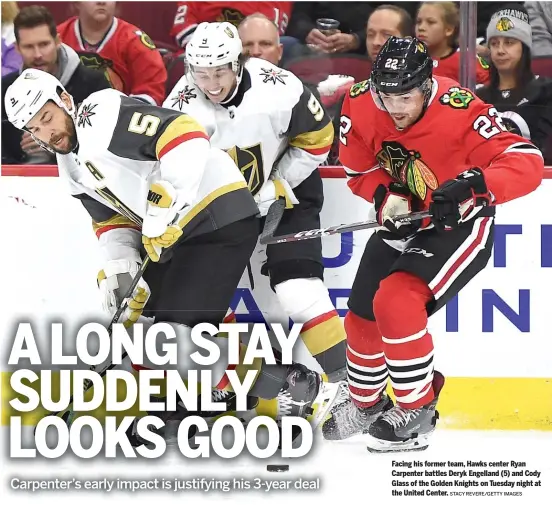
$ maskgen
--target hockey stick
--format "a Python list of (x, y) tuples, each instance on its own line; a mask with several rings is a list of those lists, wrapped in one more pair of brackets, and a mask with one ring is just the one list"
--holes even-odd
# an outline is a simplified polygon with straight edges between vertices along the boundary
[[(111, 336), (113, 325), (117, 323), (119, 319), (128, 306), (128, 301), (130, 298), (139, 281), (142, 277), (150, 261), (149, 255), (143, 262), (139, 270), (133, 279), (118, 309), (112, 319), (107, 329), (109, 335)], [(75, 415), (75, 413), (72, 407), (73, 401), (73, 395), (71, 395), (69, 402), (69, 406), (65, 411), (51, 412), (43, 417), (53, 416), (57, 416), (63, 412), (62, 418), (69, 427), (71, 425)], [(111, 362), (98, 372), (100, 378), (103, 378), (109, 370), (113, 369), (117, 365)], [(92, 387), (93, 383), (88, 379), (86, 379), (83, 384), (83, 393), (85, 393)], [(93, 365), (88, 369), (93, 372), (97, 372), (96, 365)], [(121, 359), (125, 359), (128, 356), (126, 351), (122, 353)]]
[(285, 198), (280, 198), (273, 202), (269, 208), (265, 219), (265, 223), (260, 237), (260, 243), (265, 245), (267, 239), (273, 237), (279, 225), (284, 213), (285, 209)]
[[(382, 227), (377, 221), (365, 221), (344, 225), (344, 224), (329, 227), (298, 232), (299, 233), (276, 236), (272, 236), (263, 233), (260, 240), (260, 244), (272, 244), (292, 242), (312, 239), (320, 237), (367, 229)], [(393, 220), (394, 222), (409, 223), (415, 220), (420, 220), (431, 216), (427, 210), (421, 212), (411, 213), (397, 216)]]

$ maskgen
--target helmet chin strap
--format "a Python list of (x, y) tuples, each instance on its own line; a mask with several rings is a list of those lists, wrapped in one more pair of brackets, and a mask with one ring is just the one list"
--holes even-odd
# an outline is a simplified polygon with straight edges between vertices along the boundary
[(222, 105), (229, 103), (236, 95), (239, 89), (239, 88), (243, 75), (244, 66), (240, 64), (236, 61), (235, 64), (239, 65), (239, 69), (236, 75), (236, 83), (233, 89), (226, 98), (226, 99), (221, 102)]

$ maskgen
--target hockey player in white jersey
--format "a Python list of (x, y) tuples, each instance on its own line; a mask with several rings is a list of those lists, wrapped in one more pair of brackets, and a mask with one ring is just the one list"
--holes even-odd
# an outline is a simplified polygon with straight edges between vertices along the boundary
[[(212, 144), (228, 152), (241, 170), (263, 217), (273, 201), (282, 196), (286, 201), (286, 209), (277, 233), (289, 233), (320, 227), (320, 213), (323, 202), (323, 189), (318, 167), (327, 157), (333, 138), (333, 125), (320, 103), (295, 75), (261, 59), (249, 58), (242, 53), (242, 46), (236, 27), (225, 23), (200, 23), (186, 47), (187, 73), (180, 79), (164, 103), (164, 107), (191, 114), (205, 127)], [(323, 281), (322, 245), (319, 239), (267, 246), (267, 261), (261, 272), (270, 277), (270, 282), (284, 311), (295, 323), (303, 323), (302, 339), (310, 353), (315, 357), (331, 383), (344, 379), (346, 346), (344, 329)]]
[[(10, 122), (19, 129), (29, 132), (38, 144), (56, 154), (60, 176), (68, 181), (72, 194), (81, 201), (91, 217), (105, 262), (97, 280), (108, 310), (113, 315), (146, 256), (152, 259), (133, 293), (128, 307), (119, 321), (129, 326), (145, 315), (172, 325), (182, 345), (188, 343), (190, 327), (202, 322), (217, 324), (221, 322), (256, 244), (258, 232), (258, 208), (241, 173), (227, 153), (211, 146), (205, 130), (191, 115), (150, 105), (111, 89), (93, 93), (77, 109), (72, 98), (53, 75), (29, 68), (6, 91), (5, 105)], [(268, 365), (259, 363), (236, 367), (238, 375), (252, 369), (258, 372), (250, 395), (268, 399), (279, 398), (291, 415), (306, 412), (319, 401), (324, 388), (321, 375), (301, 365)], [(221, 348), (221, 361), (212, 368), (213, 380), (219, 389), (226, 387), (227, 352)], [(212, 337), (218, 346), (225, 348), (228, 338)], [(184, 376), (187, 372), (186, 362), (179, 362), (178, 368)]]

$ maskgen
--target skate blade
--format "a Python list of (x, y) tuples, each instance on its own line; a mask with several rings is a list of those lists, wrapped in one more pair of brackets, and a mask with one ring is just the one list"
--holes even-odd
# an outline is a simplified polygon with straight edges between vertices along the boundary
[(429, 434), (428, 434), (400, 442), (394, 442), (377, 439), (369, 435), (366, 435), (367, 439), (366, 442), (368, 451), (372, 453), (386, 453), (409, 452), (414, 452), (423, 451), (427, 449), (429, 445)]
[(320, 392), (314, 401), (311, 407), (314, 413), (306, 417), (310, 423), (314, 431), (325, 421), (336, 399), (339, 389), (338, 383), (333, 383), (321, 382)]

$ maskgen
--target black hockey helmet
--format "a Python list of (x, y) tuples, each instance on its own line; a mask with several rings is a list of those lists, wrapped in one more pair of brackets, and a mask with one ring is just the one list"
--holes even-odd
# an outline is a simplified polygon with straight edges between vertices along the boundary
[(385, 43), (373, 63), (371, 75), (371, 86), (374, 91), (390, 94), (405, 93), (413, 89), (421, 87), (432, 75), (433, 62), (424, 43), (416, 38), (411, 37), (401, 38), (392, 36)]

